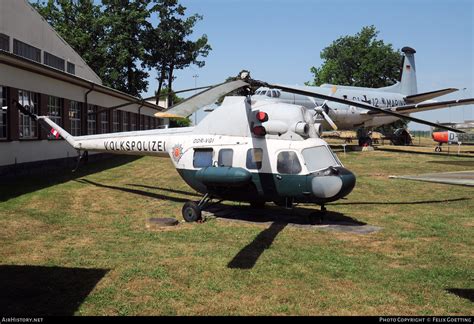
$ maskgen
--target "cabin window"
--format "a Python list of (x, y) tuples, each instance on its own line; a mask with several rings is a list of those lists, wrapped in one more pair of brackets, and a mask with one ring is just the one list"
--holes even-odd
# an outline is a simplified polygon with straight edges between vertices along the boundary
[(196, 169), (197, 168), (209, 167), (212, 166), (212, 162), (213, 150), (211, 149), (194, 149), (193, 165)]
[(263, 150), (259, 148), (252, 148), (254, 149), (249, 149), (247, 152), (246, 165), (247, 169), (260, 169), (262, 165), (263, 155)]
[(277, 171), (282, 174), (296, 174), (300, 173), (302, 169), (298, 157), (296, 153), (292, 151), (285, 151), (279, 153), (277, 159)]
[(313, 172), (319, 170), (327, 168), (330, 166), (334, 166), (338, 165), (338, 164), (329, 150), (326, 146), (317, 146), (319, 147), (314, 147), (302, 150), (302, 154), (304, 158), (309, 172)]
[(221, 167), (230, 167), (232, 166), (233, 154), (233, 150), (231, 149), (222, 149), (219, 151), (218, 162), (218, 166)]

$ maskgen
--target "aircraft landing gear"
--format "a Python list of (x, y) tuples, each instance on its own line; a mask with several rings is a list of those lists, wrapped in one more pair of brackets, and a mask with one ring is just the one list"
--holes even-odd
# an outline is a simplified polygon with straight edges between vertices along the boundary
[(199, 220), (202, 219), (202, 214), (201, 210), (198, 205), (194, 201), (189, 201), (184, 204), (184, 205), (182, 209), (182, 215), (185, 221), (188, 222), (194, 222)]
[(214, 198), (208, 193), (206, 193), (201, 200), (197, 203), (193, 201), (189, 201), (184, 204), (182, 210), (182, 216), (186, 222), (194, 222), (202, 220), (202, 210), (213, 204), (221, 203), (222, 199), (216, 202), (211, 204), (211, 200)]
[(327, 212), (327, 208), (323, 205), (321, 205), (321, 210), (319, 211), (314, 212), (310, 215), (315, 224), (319, 224), (318, 225), (322, 224), (324, 220), (324, 216), (325, 216)]
[(435, 147), (435, 152), (442, 152), (442, 149), (440, 145)]

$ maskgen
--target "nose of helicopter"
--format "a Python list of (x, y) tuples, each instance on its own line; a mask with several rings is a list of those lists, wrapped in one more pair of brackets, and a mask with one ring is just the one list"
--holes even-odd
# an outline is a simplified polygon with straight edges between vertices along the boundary
[(312, 191), (315, 197), (319, 199), (323, 199), (329, 201), (333, 201), (342, 198), (347, 195), (351, 192), (355, 185), (356, 179), (355, 175), (347, 169), (342, 167), (330, 167), (325, 171), (315, 176), (311, 181)]

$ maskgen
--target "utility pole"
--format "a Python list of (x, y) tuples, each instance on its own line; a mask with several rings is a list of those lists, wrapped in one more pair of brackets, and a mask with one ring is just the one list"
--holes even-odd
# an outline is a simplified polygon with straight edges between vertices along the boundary
[[(198, 74), (194, 74), (192, 77), (194, 78), (195, 88), (197, 88), (197, 79), (199, 76)], [(194, 124), (196, 127), (197, 123), (197, 112), (198, 111), (194, 112)], [(195, 93), (197, 93), (197, 90), (195, 90)]]

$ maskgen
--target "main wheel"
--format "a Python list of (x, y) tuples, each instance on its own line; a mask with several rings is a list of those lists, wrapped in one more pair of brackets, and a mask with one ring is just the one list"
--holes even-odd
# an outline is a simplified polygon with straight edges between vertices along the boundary
[(436, 152), (441, 152), (442, 151), (441, 146), (436, 146), (435, 149)]
[(192, 201), (187, 201), (184, 205), (182, 209), (182, 215), (185, 221), (188, 222), (194, 222), (199, 220), (203, 217), (202, 216), (201, 210), (196, 203)]

